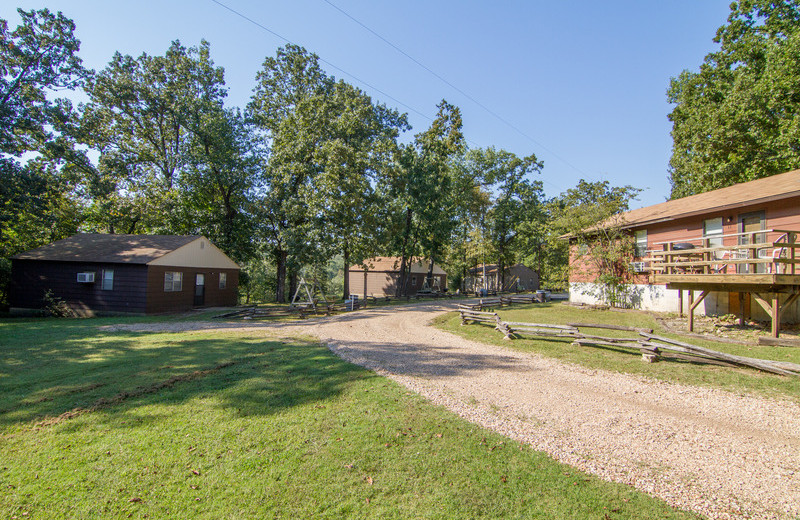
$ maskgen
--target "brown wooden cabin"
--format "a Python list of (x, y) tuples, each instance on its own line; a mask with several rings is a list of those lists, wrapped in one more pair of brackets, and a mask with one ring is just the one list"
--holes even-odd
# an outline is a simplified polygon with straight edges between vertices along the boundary
[[(504, 276), (501, 277), (497, 264), (486, 264), (485, 271), (482, 264), (469, 270), (470, 275), (465, 279), (463, 288), (466, 293), (472, 293), (479, 289), (485, 288), (492, 293), (499, 290), (503, 292), (526, 291), (535, 291), (539, 289), (539, 276), (536, 271), (521, 264), (511, 266), (504, 268)], [(486, 279), (484, 283), (484, 271), (486, 275)]]
[[(395, 296), (400, 273), (401, 257), (375, 257), (364, 261), (364, 265), (354, 265), (349, 268), (349, 285), (351, 294), (357, 294), (363, 298), (366, 290), (366, 295), (379, 297), (388, 296)], [(413, 296), (425, 288), (425, 281), (427, 277), (430, 265), (430, 261), (416, 260), (410, 262), (410, 276), (408, 284), (408, 295)], [(433, 274), (433, 287), (427, 288), (437, 292), (444, 292), (447, 287), (447, 276), (445, 271), (434, 263)]]
[[(742, 320), (748, 318), (772, 320), (775, 335), (779, 321), (800, 322), (800, 309), (794, 303), (800, 290), (800, 259), (797, 254), (797, 235), (800, 231), (800, 169), (785, 173), (634, 210), (618, 215), (616, 223), (636, 237), (636, 257), (631, 259), (633, 275), (631, 281), (636, 307), (662, 311), (682, 312), (693, 309), (713, 315), (734, 314)], [(570, 261), (570, 301), (594, 303), (592, 285), (597, 275), (578, 247), (572, 246)]]
[(203, 236), (155, 235), (78, 234), (74, 236), (13, 256), (10, 297), (12, 312), (23, 312), (27, 309), (40, 309), (45, 306), (44, 295), (50, 290), (53, 297), (61, 299), (79, 314), (118, 313), (145, 314), (173, 312), (206, 306), (232, 306), (237, 303), (238, 293), (239, 266)]

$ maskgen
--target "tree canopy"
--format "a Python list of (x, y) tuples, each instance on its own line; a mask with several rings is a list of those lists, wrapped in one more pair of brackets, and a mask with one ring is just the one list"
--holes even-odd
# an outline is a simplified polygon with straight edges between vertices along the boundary
[(698, 72), (684, 71), (670, 82), (668, 98), (675, 106), (668, 118), (672, 121), (673, 152), (670, 161), (670, 176), (673, 198), (686, 196), (772, 175), (800, 167), (800, 92), (797, 88), (800, 77), (800, 3), (796, 0), (744, 0), (732, 3), (727, 23), (719, 28), (714, 39), (720, 46), (718, 50), (707, 55)]
[[(461, 109), (442, 99), (429, 126), (401, 144), (400, 134), (410, 129), (406, 114), (375, 101), (359, 88), (325, 73), (317, 55), (297, 45), (286, 45), (265, 58), (246, 108), (228, 106), (224, 68), (213, 63), (209, 42), (189, 47), (176, 40), (161, 54), (133, 56), (115, 52), (107, 65), (96, 73), (83, 68), (71, 19), (45, 10), (19, 11), (23, 22), (12, 31), (0, 20), (0, 305), (12, 255), (79, 231), (114, 233), (204, 234), (243, 267), (241, 282), (248, 298), (286, 300), (301, 273), (329, 278), (339, 265), (342, 296), (349, 296), (347, 268), (376, 256), (394, 255), (402, 258), (398, 293), (406, 292), (411, 260), (427, 259), (430, 278), (434, 263), (444, 264), (458, 287), (470, 268), (483, 260), (503, 267), (522, 261), (558, 285), (566, 261), (563, 243), (553, 248), (554, 237), (571, 227), (624, 207), (634, 189), (586, 183), (548, 202), (537, 177), (544, 166), (533, 153), (524, 158), (496, 147), (469, 149), (465, 142)], [(88, 100), (75, 108), (59, 91), (82, 91)], [(794, 67), (788, 58), (774, 67)]]

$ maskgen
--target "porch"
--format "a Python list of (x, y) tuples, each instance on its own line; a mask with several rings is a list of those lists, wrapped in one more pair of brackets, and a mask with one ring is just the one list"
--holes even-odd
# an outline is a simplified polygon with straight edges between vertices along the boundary
[[(772, 335), (778, 338), (782, 313), (800, 297), (800, 268), (796, 267), (800, 260), (797, 256), (797, 236), (800, 230), (760, 229), (739, 233), (706, 235), (685, 239), (680, 242), (655, 243), (656, 248), (648, 250), (640, 268), (649, 273), (649, 282), (655, 284), (665, 284), (668, 289), (678, 289), (681, 309), (683, 309), (682, 295), (684, 290), (688, 293), (688, 317), (689, 331), (694, 331), (694, 311), (710, 292), (738, 293), (740, 303), (750, 294), (770, 318)], [(740, 324), (746, 319), (744, 305), (740, 304)]]

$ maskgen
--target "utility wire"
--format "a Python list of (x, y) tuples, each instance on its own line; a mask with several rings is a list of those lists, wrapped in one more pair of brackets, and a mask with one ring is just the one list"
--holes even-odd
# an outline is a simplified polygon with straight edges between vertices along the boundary
[[(330, 62), (320, 57), (320, 61), (346, 75), (367, 87), (379, 93), (398, 104), (413, 112), (431, 123), (433, 118), (416, 109), (361, 79)], [(214, 3), (265, 31), (288, 43), (297, 45), (293, 41), (283, 36), (240, 12), (217, 0), (210, 0)], [(467, 142), (479, 148), (479, 144), (472, 140), (465, 138)]]
[(549, 153), (554, 157), (558, 159), (565, 164), (586, 177), (590, 177), (588, 174), (559, 155), (529, 135), (485, 105), (416, 59), (372, 29), (333, 3), (329, 0), (322, 0), (326, 3), (378, 38), (423, 69), (465, 97), (516, 132)]
[[(441, 80), (464, 95), (496, 117), (510, 126), (526, 137), (546, 150), (556, 157), (558, 157), (555, 153), (551, 152), (545, 147), (523, 133), (484, 106), (456, 87), (451, 84), (434, 72), (412, 58), (395, 46), (367, 27), (362, 24), (334, 5), (330, 4), (352, 19), (418, 64), (427, 70)], [(420, 116), (428, 121), (433, 121), (433, 118), (410, 106), (367, 82), (324, 59), (319, 57), (320, 61), (348, 76), (369, 88), (379, 93)], [(290, 44), (297, 45), (291, 40), (267, 27), (255, 20), (217, 0), (211, 0), (212, 2), (261, 29)], [(554, 184), (546, 179), (541, 180), (563, 191), (563, 187)], [(466, 139), (466, 141), (478, 148), (481, 145), (470, 139)], [(580, 172), (576, 167), (572, 166), (574, 168)]]
[[(328, 61), (320, 57), (319, 60), (327, 65), (348, 76), (369, 88), (379, 93), (429, 121), (434, 121), (431, 117), (426, 115), (396, 98), (383, 91)], [(240, 12), (217, 0), (210, 0), (214, 3), (258, 27), (265, 31), (290, 44), (297, 45), (292, 41)]]

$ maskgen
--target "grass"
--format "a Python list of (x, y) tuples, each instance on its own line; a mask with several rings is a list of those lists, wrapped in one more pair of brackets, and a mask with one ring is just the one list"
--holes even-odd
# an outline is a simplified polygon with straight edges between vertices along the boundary
[(314, 341), (300, 338), (275, 338), (255, 332), (133, 333), (98, 329), (112, 319), (42, 320), (0, 320), (0, 343), (3, 351), (0, 378), (0, 518), (448, 518), (693, 518), (625, 485), (608, 483), (555, 462), (545, 455), (469, 423), (411, 393), (395, 383), (340, 360)]
[[(774, 375), (747, 368), (732, 368), (672, 359), (668, 359), (652, 364), (642, 362), (640, 351), (625, 348), (573, 346), (570, 339), (547, 338), (504, 340), (501, 334), (488, 325), (471, 324), (461, 327), (458, 313), (448, 313), (435, 319), (434, 323), (440, 328), (469, 339), (535, 353), (588, 367), (640, 375), (673, 382), (719, 388), (740, 393), (756, 393), (763, 396), (783, 398), (800, 401), (800, 378)], [(601, 323), (652, 328), (656, 334), (679, 339), (679, 335), (666, 333), (652, 315), (644, 312), (585, 309), (554, 303), (508, 307), (497, 310), (502, 320), (509, 321), (560, 324), (575, 322), (586, 323)], [(742, 345), (683, 338), (688, 342), (736, 355), (800, 363), (800, 349), (773, 346)], [(636, 333), (589, 329), (592, 334), (616, 337), (630, 337)]]

